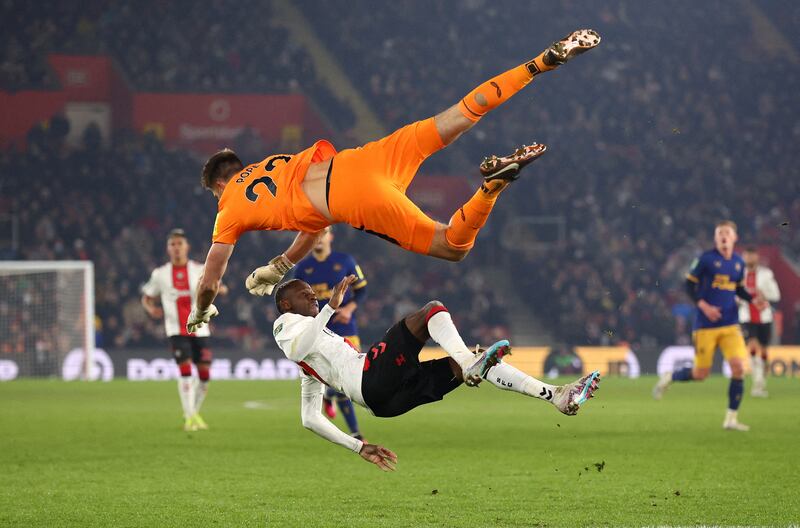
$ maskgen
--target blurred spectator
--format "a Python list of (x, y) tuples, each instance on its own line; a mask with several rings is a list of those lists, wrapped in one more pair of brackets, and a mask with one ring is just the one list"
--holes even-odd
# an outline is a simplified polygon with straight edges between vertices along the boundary
[(245, 0), (233, 3), (223, 0), (213, 0), (200, 5), (189, 0), (82, 3), (68, 3), (45, 0), (34, 2), (7, 0), (0, 4), (3, 28), (0, 38), (0, 88), (14, 91), (35, 88), (55, 88), (58, 84), (47, 63), (48, 53), (110, 53), (121, 67), (128, 82), (139, 91), (242, 92), (288, 93), (301, 91), (311, 96), (323, 108), (335, 127), (344, 131), (353, 126), (353, 111), (318, 80), (308, 53), (292, 41), (287, 31), (272, 14), (271, 1)]
[[(470, 334), (466, 340), (487, 343), (508, 332), (508, 299), (516, 295), (532, 300), (531, 309), (558, 341), (574, 344), (668, 344), (689, 342), (691, 311), (681, 290), (682, 277), (695, 254), (711, 244), (713, 223), (720, 218), (734, 218), (747, 243), (775, 243), (791, 254), (800, 255), (800, 190), (796, 149), (800, 136), (800, 70), (792, 21), (800, 19), (800, 4), (786, 1), (754, 2), (794, 48), (758, 35), (749, 15), (739, 4), (713, 0), (701, 3), (610, 0), (598, 3), (492, 0), (382, 3), (378, 9), (369, 0), (298, 0), (311, 23), (389, 129), (442, 111), (486, 78), (535, 55), (552, 40), (578, 27), (595, 27), (605, 39), (597, 49), (556, 72), (544, 76), (425, 165), (423, 171), (473, 175), (481, 157), (536, 139), (552, 147), (501, 200), (488, 230), (465, 261), (455, 265), (411, 255), (342, 226), (336, 240), (358, 256), (375, 287), (362, 313), (365, 342), (379, 336), (391, 320), (432, 297), (445, 301)], [(159, 240), (175, 225), (190, 229), (196, 259), (206, 252), (215, 203), (196, 186), (200, 161), (183, 152), (166, 150), (150, 137), (116, 137), (107, 149), (96, 146), (65, 153), (56, 131), (40, 127), (31, 131), (27, 153), (0, 152), (2, 196), (10, 196), (21, 219), (24, 258), (92, 258), (98, 266), (98, 300), (105, 341), (118, 346), (158, 341), (158, 327), (125, 312), (125, 305), (162, 254)], [(333, 115), (340, 132), (352, 125), (352, 114), (317, 80), (308, 53), (296, 45), (270, 16), (270, 3), (210, 1), (200, 9), (184, 0), (133, 8), (123, 3), (71, 8), (47, 0), (51, 8), (11, 1), (0, 5), (9, 29), (0, 38), (0, 84), (11, 89), (49, 85), (45, 53), (93, 47), (113, 53), (137, 88), (151, 90), (302, 91)], [(228, 273), (234, 292), (222, 304), (221, 333), (240, 347), (271, 346), (267, 320), (275, 315), (269, 299), (250, 298), (239, 283), (245, 273), (285, 247), (291, 234), (257, 234), (244, 237)], [(516, 226), (523, 215), (562, 218), (565, 236), (549, 245), (501, 244), (500, 229)], [(259, 140), (248, 130), (237, 141), (250, 156), (259, 157)], [(547, 20), (532, 33), (528, 20)]]
[[(551, 151), (531, 168), (513, 192), (502, 198), (498, 213), (511, 226), (520, 214), (563, 217), (567, 228), (563, 241), (545, 248), (505, 247), (514, 257), (503, 263), (522, 292), (535, 297), (534, 312), (559, 339), (572, 343), (606, 344), (627, 341), (633, 344), (687, 342), (691, 326), (683, 309), (673, 318), (671, 305), (686, 303), (679, 284), (693, 255), (711, 244), (712, 226), (720, 217), (737, 220), (743, 240), (758, 243), (777, 243), (790, 252), (800, 255), (800, 232), (794, 226), (800, 218), (800, 187), (794, 146), (800, 138), (800, 109), (796, 101), (800, 86), (796, 32), (790, 21), (800, 19), (800, 5), (789, 1), (753, 2), (776, 24), (757, 36), (748, 11), (720, 0), (701, 3), (608, 1), (597, 4), (505, 0), (427, 3), (423, 13), (400, 2), (371, 9), (369, 0), (303, 0), (304, 6), (338, 14), (333, 20), (312, 18), (316, 30), (341, 57), (351, 58), (342, 62), (390, 128), (429, 116), (453, 104), (479, 82), (538, 53), (551, 40), (579, 27), (594, 27), (604, 36), (601, 46), (558, 72), (543, 76), (425, 166), (452, 172), (472, 171), (482, 155), (508, 151), (509, 146), (536, 139), (551, 145)], [(787, 49), (774, 38), (779, 29), (795, 48)], [(534, 31), (519, 20), (544, 20)]]
[[(19, 216), (22, 259), (87, 259), (95, 261), (97, 310), (101, 323), (101, 338), (107, 347), (140, 346), (162, 346), (162, 325), (147, 318), (139, 305), (139, 289), (151, 269), (163, 262), (163, 238), (172, 227), (185, 227), (192, 243), (192, 255), (201, 261), (208, 250), (216, 205), (212, 196), (199, 187), (201, 160), (181, 151), (167, 151), (155, 138), (147, 136), (118, 138), (107, 149), (94, 144), (64, 155), (56, 139), (48, 149), (29, 149), (25, 154), (7, 152), (0, 161), (0, 174), (12, 176), (2, 180), (2, 192), (11, 198), (11, 207)], [(375, 283), (391, 285), (386, 291), (377, 290), (361, 313), (366, 340), (381, 337), (389, 321), (414, 310), (429, 299), (440, 297), (451, 305), (460, 325), (469, 329), (469, 339), (486, 343), (508, 333), (507, 322), (497, 294), (485, 292), (476, 264), (451, 265), (422, 259), (360, 232), (341, 225), (337, 242), (340, 247), (358, 249), (360, 263)], [(240, 348), (253, 349), (273, 347), (270, 329), (276, 315), (272, 297), (258, 298), (247, 294), (242, 279), (269, 255), (283, 251), (293, 234), (289, 233), (251, 233), (242, 238), (226, 274), (233, 295), (216, 300), (222, 315), (216, 320), (217, 336)], [(3, 348), (14, 347), (11, 338), (3, 340)]]

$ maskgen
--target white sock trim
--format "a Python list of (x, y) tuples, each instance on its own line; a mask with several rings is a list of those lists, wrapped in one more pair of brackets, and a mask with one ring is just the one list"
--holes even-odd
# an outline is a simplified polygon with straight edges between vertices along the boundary
[(491, 383), (500, 389), (513, 391), (540, 399), (552, 402), (555, 391), (557, 386), (547, 384), (533, 377), (506, 363), (500, 363), (488, 370), (486, 379)]
[(195, 414), (194, 409), (194, 401), (195, 397), (194, 392), (194, 382), (192, 377), (186, 377), (180, 376), (178, 379), (178, 387), (180, 399), (185, 419), (191, 418)]
[(194, 413), (199, 413), (203, 403), (207, 395), (208, 391), (208, 380), (204, 381), (203, 380), (195, 379), (195, 383), (194, 406)]
[(754, 386), (753, 388), (757, 390), (764, 390), (765, 385), (765, 381), (764, 368), (765, 363), (763, 359), (760, 355), (755, 355), (751, 364), (752, 372), (752, 377)]

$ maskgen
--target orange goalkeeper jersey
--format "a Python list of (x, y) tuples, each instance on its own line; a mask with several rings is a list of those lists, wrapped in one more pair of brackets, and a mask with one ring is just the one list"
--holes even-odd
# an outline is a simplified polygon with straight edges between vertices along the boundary
[(212, 237), (213, 242), (234, 244), (243, 232), (255, 230), (284, 230), (314, 232), (330, 225), (330, 221), (315, 210), (300, 187), (310, 164), (327, 160), (337, 153), (331, 142), (320, 140), (308, 149), (293, 155), (279, 154), (270, 156), (258, 163), (249, 165), (241, 172), (233, 176), (226, 186), (220, 199)]

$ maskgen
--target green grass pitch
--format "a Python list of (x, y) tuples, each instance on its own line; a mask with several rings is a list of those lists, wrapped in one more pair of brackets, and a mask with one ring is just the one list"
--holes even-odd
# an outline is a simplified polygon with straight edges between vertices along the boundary
[(485, 386), (475, 389), (460, 388), (442, 402), (423, 407), (397, 419), (379, 419), (360, 413), (362, 428), (369, 439), (393, 449), (399, 456), (398, 471), (386, 475), (355, 455), (301, 428), (299, 414), (299, 382), (213, 382), (203, 413), (212, 430), (184, 434), (175, 382), (134, 382), (90, 383), (24, 380), (0, 384), (0, 526), (133, 526), (474, 527), (699, 525), (788, 525), (800, 523), (800, 410), (797, 379), (771, 379), (769, 400), (745, 398), (739, 418), (753, 428), (748, 434), (721, 430), (728, 384), (723, 378), (672, 387), (661, 403), (649, 397), (654, 378), (603, 380), (597, 396), (575, 417), (563, 416), (542, 402)]

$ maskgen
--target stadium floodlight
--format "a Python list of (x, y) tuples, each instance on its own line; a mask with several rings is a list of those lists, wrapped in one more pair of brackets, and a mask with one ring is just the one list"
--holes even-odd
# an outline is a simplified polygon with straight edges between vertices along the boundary
[[(95, 340), (94, 264), (87, 261), (0, 261), (0, 360), (16, 368), (20, 377), (62, 377), (62, 372), (65, 379), (94, 379), (93, 359)], [(69, 356), (79, 361), (68, 370), (65, 360)]]

